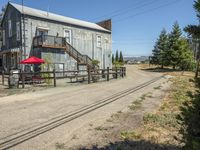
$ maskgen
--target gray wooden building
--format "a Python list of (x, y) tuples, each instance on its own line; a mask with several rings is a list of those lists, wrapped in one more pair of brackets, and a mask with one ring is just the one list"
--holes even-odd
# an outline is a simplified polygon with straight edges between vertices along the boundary
[(97, 23), (93, 23), (71, 18), (32, 8), (12, 3), (8, 3), (1, 25), (2, 29), (2, 45), (0, 53), (1, 63), (2, 69), (7, 72), (14, 69), (25, 69), (24, 66), (19, 64), (20, 61), (31, 56), (35, 56), (44, 59), (48, 59), (49, 62), (53, 64), (54, 68), (57, 70), (77, 70), (80, 66), (84, 66), (90, 67), (92, 63), (92, 60), (99, 60), (100, 62), (99, 67), (102, 68), (111, 67), (112, 63), (111, 61), (112, 47), (111, 20), (108, 20)]

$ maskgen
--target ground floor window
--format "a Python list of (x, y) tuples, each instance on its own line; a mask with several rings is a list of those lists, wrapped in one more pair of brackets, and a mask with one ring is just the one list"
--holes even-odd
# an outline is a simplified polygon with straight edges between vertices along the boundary
[(7, 59), (6, 54), (3, 54), (3, 66), (6, 71), (7, 68)]
[(15, 69), (16, 67), (16, 56), (13, 52), (11, 55), (11, 69)]

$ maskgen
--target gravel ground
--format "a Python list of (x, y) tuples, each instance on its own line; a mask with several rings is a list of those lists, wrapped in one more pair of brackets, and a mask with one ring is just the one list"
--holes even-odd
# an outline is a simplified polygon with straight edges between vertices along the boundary
[[(123, 79), (113, 80), (109, 82), (104, 82), (87, 85), (86, 84), (75, 86), (70, 86), (54, 88), (49, 89), (45, 90), (21, 94), (19, 95), (14, 95), (0, 98), (0, 139), (8, 135), (13, 134), (20, 131), (24, 129), (30, 128), (41, 123), (59, 115), (65, 113), (78, 109), (91, 103), (95, 102), (112, 95), (120, 91), (136, 86), (152, 79), (161, 75), (160, 73), (146, 72), (140, 70), (135, 66), (127, 66), (127, 77)], [(162, 79), (162, 80), (121, 99), (104, 107), (94, 111), (88, 114), (63, 125), (50, 131), (14, 147), (13, 149), (55, 149), (55, 144), (70, 141), (74, 135), (73, 133), (78, 131), (86, 126), (91, 122), (102, 123), (107, 119), (114, 113), (120, 110), (127, 108), (133, 100), (140, 96), (167, 79)]]

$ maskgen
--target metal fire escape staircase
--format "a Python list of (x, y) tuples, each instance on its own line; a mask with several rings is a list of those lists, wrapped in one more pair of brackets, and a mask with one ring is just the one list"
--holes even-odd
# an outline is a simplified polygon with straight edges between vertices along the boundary
[(88, 69), (93, 69), (98, 67), (99, 66), (95, 66), (92, 61), (92, 60), (88, 55), (84, 55), (82, 54), (77, 50), (70, 44), (66, 42), (65, 43), (65, 49), (64, 49), (67, 54), (76, 60), (78, 65), (86, 65)]
[(41, 35), (36, 37), (35, 37), (33, 41), (33, 46), (36, 47), (51, 48), (56, 48), (63, 49), (66, 53), (77, 61), (77, 65), (86, 65), (87, 67), (87, 69), (94, 70), (100, 67), (98, 65), (94, 65), (92, 60), (88, 55), (84, 55), (82, 54), (77, 50), (70, 44), (67, 41), (66, 43), (66, 39), (62, 37), (58, 37), (49, 35)]

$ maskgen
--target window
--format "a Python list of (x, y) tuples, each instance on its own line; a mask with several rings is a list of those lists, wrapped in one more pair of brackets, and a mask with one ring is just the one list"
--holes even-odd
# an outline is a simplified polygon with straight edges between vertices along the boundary
[(11, 68), (14, 69), (16, 65), (15, 60), (15, 56), (12, 52), (11, 57)]
[(71, 30), (64, 30), (64, 36), (66, 39), (66, 43), (67, 41), (70, 45), (71, 43)]
[(48, 35), (48, 30), (43, 30), (37, 29), (37, 36)]
[(3, 46), (5, 46), (5, 30), (3, 30), (2, 33), (2, 39), (3, 37), (2, 42)]
[(8, 22), (8, 27), (9, 37), (13, 36), (12, 35), (12, 23), (10, 19)]
[(3, 63), (4, 69), (6, 69), (7, 63), (7, 59), (6, 54), (3, 54)]
[(97, 47), (101, 47), (102, 45), (101, 36), (97, 36)]
[(17, 41), (20, 41), (20, 22), (16, 22), (16, 37)]

